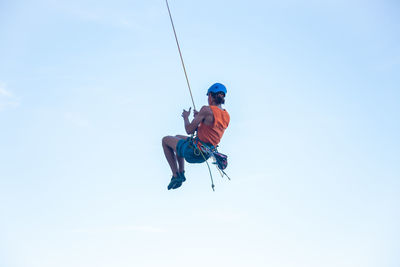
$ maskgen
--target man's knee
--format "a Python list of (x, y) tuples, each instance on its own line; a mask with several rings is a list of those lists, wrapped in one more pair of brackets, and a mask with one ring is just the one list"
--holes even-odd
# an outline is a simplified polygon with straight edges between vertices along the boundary
[(171, 141), (171, 139), (175, 138), (172, 136), (166, 136), (162, 138), (162, 145), (166, 146), (170, 146), (169, 145)]
[(167, 143), (167, 141), (170, 136), (164, 136), (162, 139), (162, 145), (166, 145)]

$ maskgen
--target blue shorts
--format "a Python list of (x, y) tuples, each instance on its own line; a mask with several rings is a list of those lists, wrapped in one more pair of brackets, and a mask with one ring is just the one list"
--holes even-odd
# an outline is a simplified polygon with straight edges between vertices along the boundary
[(177, 154), (179, 157), (183, 157), (188, 163), (202, 163), (206, 161), (210, 156), (208, 152), (203, 152), (203, 156), (199, 150), (193, 143), (190, 137), (188, 138), (179, 140), (176, 147)]

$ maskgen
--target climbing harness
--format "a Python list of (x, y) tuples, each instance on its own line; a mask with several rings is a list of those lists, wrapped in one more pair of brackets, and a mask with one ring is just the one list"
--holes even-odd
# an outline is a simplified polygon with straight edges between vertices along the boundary
[(214, 191), (215, 191), (215, 187), (213, 179), (211, 170), (206, 157), (204, 154), (205, 154), (209, 157), (212, 157), (214, 160), (213, 164), (215, 164), (222, 178), (224, 175), (230, 180), (231, 180), (229, 176), (225, 173), (224, 168), (225, 170), (228, 164), (227, 157), (228, 156), (219, 152), (218, 153), (217, 147), (212, 146), (208, 145), (203, 142), (197, 137), (190, 136), (190, 142), (192, 142), (194, 149), (194, 154), (197, 156), (202, 155), (202, 156), (206, 163), (209, 171), (211, 182), (211, 186), (213, 190)]

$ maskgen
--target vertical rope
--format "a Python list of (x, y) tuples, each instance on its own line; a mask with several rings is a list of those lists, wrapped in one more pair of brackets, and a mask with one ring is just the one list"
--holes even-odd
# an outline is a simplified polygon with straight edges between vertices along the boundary
[(166, 4), (168, 9), (169, 14), (171, 23), (174, 33), (175, 38), (177, 45), (180, 57), (184, 72), (189, 90), (193, 106), (194, 110), (196, 110), (195, 105), (193, 98), (192, 92), (191, 90), (189, 81), (186, 70), (182, 55), (180, 47), (177, 36), (173, 21), (169, 6), (168, 1), (169, 0), (166, 0)]
[(211, 186), (213, 191), (215, 192), (215, 187), (211, 171), (209, 164), (202, 151), (201, 152), (201, 148), (199, 148), (199, 150), (201, 154), (207, 165), (209, 171), (211, 182)]

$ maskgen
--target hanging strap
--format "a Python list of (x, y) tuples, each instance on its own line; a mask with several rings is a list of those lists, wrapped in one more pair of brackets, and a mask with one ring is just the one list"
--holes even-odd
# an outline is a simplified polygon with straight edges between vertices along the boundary
[[(207, 160), (206, 156), (204, 155), (202, 147), (206, 148), (205, 149), (205, 153), (206, 151), (208, 155), (209, 154), (213, 152), (210, 152), (208, 147), (199, 140), (197, 136), (195, 138), (193, 134), (189, 139), (193, 146), (194, 152), (195, 155), (197, 156), (201, 155), (206, 163), (209, 171), (211, 182), (211, 186), (213, 191), (215, 191), (215, 187), (212, 174), (211, 169)], [(200, 146), (199, 144), (200, 142)]]
[(215, 192), (215, 188), (214, 190), (215, 187), (211, 171), (209, 164), (206, 158), (203, 153), (202, 149), (198, 149), (200, 152), (207, 165), (209, 172), (211, 180), (211, 186), (213, 191)]
[[(211, 146), (211, 147), (205, 143), (200, 140), (200, 139), (196, 137), (196, 141), (201, 144), (201, 147), (204, 148), (207, 153), (211, 155), (210, 156), (214, 157), (215, 161), (214, 164), (216, 164), (217, 169), (221, 175), (222, 178), (224, 175), (229, 179), (227, 180), (231, 180), (231, 179), (226, 173), (224, 170), (219, 168), (217, 163), (216, 163), (217, 161), (216, 156), (213, 154), (218, 152), (217, 147)], [(202, 152), (201, 149), (197, 149), (201, 152)], [(203, 154), (202, 153), (204, 159), (205, 158)], [(208, 166), (208, 162), (206, 160), (207, 164)]]

